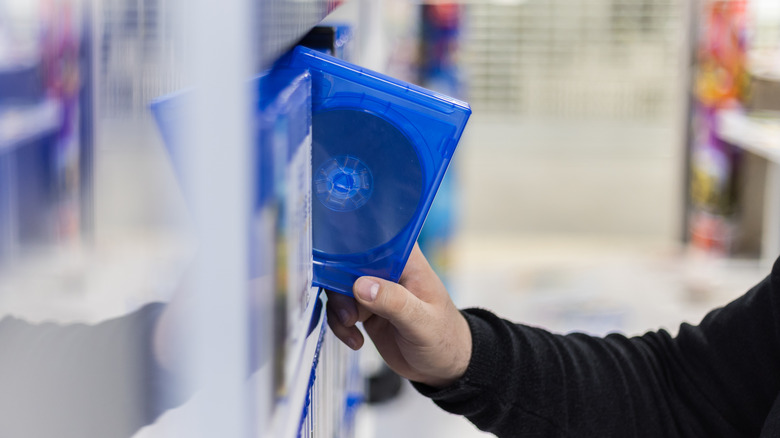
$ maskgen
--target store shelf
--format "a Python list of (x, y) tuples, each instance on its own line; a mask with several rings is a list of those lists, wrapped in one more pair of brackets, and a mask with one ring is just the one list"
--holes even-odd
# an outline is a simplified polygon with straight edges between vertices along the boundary
[(750, 117), (741, 110), (736, 109), (720, 110), (717, 115), (717, 134), (720, 139), (775, 163), (780, 163), (780, 118), (775, 119)]
[(0, 106), (0, 154), (10, 151), (32, 140), (53, 132), (61, 125), (61, 105), (53, 99), (48, 99), (36, 104), (7, 106)]
[(255, 67), (256, 71), (262, 71), (268, 68), (283, 53), (288, 50), (310, 30), (338, 6), (343, 2), (339, 0), (270, 0), (257, 3), (255, 34), (253, 38), (258, 49), (254, 53), (259, 56)]
[(731, 109), (717, 112), (716, 134), (721, 140), (761, 157), (768, 162), (766, 179), (764, 183), (764, 192), (762, 244), (762, 258), (768, 262), (775, 259), (780, 252), (780, 195), (780, 118), (766, 118), (750, 117), (741, 110)]
[(276, 420), (280, 422), (274, 425), (274, 436), (294, 437), (299, 435), (307, 406), (310, 402), (310, 389), (314, 381), (322, 346), (322, 342), (327, 329), (325, 308), (323, 298), (324, 294), (321, 294), (319, 288), (312, 288), (312, 300), (301, 321), (306, 323), (301, 325), (305, 330), (305, 336), (293, 350), (287, 364), (292, 366), (287, 396), (277, 404), (276, 409), (283, 410), (285, 415), (277, 415)]

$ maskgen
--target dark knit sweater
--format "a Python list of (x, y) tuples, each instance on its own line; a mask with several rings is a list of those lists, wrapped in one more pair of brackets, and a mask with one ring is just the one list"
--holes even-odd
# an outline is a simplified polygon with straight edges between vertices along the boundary
[(463, 310), (472, 333), (473, 350), (470, 364), (464, 376), (452, 386), (439, 390), (415, 383), (417, 389), (447, 411), (465, 416), (479, 428), (501, 436), (528, 437), (626, 437), (780, 437), (780, 262), (779, 258), (770, 276), (727, 306), (711, 311), (698, 326), (682, 324), (676, 338), (664, 330), (630, 338), (615, 333), (602, 338), (580, 334), (558, 335), (541, 329), (510, 323), (482, 309)]

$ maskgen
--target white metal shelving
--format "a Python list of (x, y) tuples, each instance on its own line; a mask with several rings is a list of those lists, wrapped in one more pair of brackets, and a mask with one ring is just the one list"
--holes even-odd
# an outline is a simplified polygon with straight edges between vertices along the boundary
[(722, 140), (755, 154), (776, 164), (780, 164), (780, 119), (750, 117), (744, 111), (735, 109), (720, 110), (717, 114), (717, 133)]
[(717, 135), (722, 140), (767, 160), (767, 172), (764, 190), (764, 203), (761, 258), (768, 261), (775, 259), (780, 253), (780, 119), (750, 117), (744, 111), (737, 109), (720, 110), (717, 114)]
[(0, 262), (7, 257), (14, 257), (19, 250), (19, 192), (18, 159), (15, 151), (45, 136), (56, 132), (62, 126), (62, 103), (54, 99), (45, 99), (39, 102), (26, 104), (0, 105)]
[(0, 106), (0, 154), (5, 153), (30, 141), (53, 132), (61, 126), (61, 106), (59, 102), (53, 99), (46, 99), (40, 102), (26, 105)]
[(613, 117), (660, 117), (669, 114), (676, 102), (675, 88), (668, 85), (677, 81), (680, 46), (679, 38), (684, 8), (679, 2), (664, 1), (646, 2), (626, 1), (598, 2), (555, 0), (543, 2), (478, 2), (469, 5), (468, 37), (465, 44), (463, 60), (470, 77), (469, 91), (471, 104), (480, 110), (532, 116), (541, 114), (553, 116), (602, 115)]

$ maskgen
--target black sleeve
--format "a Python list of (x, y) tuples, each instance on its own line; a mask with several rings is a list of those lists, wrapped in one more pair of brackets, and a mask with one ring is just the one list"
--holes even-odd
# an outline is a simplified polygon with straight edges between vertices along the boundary
[(153, 355), (152, 336), (158, 318), (164, 308), (164, 304), (150, 304), (131, 314), (94, 325), (78, 324), (61, 325), (52, 323), (34, 324), (12, 317), (0, 319), (0, 437), (102, 437), (129, 437), (141, 427), (152, 422), (163, 411), (179, 402), (161, 397), (161, 381), (166, 378), (166, 372), (158, 367)]
[(615, 333), (602, 338), (580, 334), (558, 335), (536, 328), (510, 323), (482, 309), (463, 310), (473, 336), (472, 358), (465, 375), (452, 386), (439, 390), (417, 383), (415, 387), (447, 411), (465, 416), (481, 429), (502, 436), (542, 437), (757, 437), (780, 390), (780, 265), (779, 258), (771, 275), (735, 301), (706, 315), (698, 327), (683, 323), (675, 339), (664, 330), (630, 338)]

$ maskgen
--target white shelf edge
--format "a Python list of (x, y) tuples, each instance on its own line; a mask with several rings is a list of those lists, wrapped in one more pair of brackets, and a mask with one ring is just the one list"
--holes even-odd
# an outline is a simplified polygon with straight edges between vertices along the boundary
[(735, 109), (719, 110), (716, 116), (716, 134), (721, 140), (755, 154), (775, 163), (780, 163), (780, 120), (774, 121), (763, 120), (749, 117), (743, 111)]
[(780, 221), (780, 120), (752, 118), (740, 110), (735, 109), (719, 110), (716, 115), (716, 135), (720, 139), (757, 155), (769, 161), (768, 175), (764, 190), (764, 224), (762, 232), (762, 253), (761, 257), (769, 263), (776, 258), (780, 250), (780, 234), (777, 229), (777, 225)]
[[(288, 382), (287, 394), (283, 399), (278, 401), (270, 429), (275, 437), (293, 438), (297, 436), (302, 420), (312, 374), (318, 365), (315, 360), (320, 350), (323, 334), (327, 329), (325, 301), (319, 308), (316, 303), (323, 299), (324, 293), (319, 288), (313, 287), (316, 292), (311, 304), (305, 313), (316, 319), (317, 323), (313, 330), (309, 333), (310, 322), (306, 322), (307, 335), (298, 352), (294, 351), (286, 360), (293, 361), (295, 366)], [(314, 314), (318, 309), (319, 315)]]
[(56, 99), (46, 99), (36, 104), (8, 106), (0, 106), (0, 154), (7, 152), (29, 141), (54, 131), (61, 125), (61, 105)]

